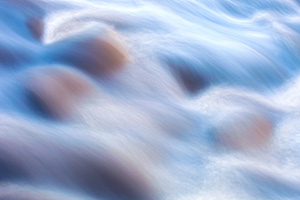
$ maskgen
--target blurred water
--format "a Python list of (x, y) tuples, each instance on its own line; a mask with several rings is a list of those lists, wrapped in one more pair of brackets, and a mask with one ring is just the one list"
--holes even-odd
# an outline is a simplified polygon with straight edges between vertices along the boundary
[[(101, 180), (84, 181), (83, 176), (96, 176), (83, 164), (93, 165), (104, 157), (114, 156), (123, 165), (133, 165), (134, 171), (140, 169), (155, 186), (156, 197), (147, 199), (198, 200), (280, 199), (287, 200), (300, 198), (300, 191), (299, 122), (300, 100), (299, 74), (300, 62), (300, 2), (296, 0), (208, 0), (62, 0), (32, 1), (34, 6), (16, 6), (12, 1), (0, 0), (0, 109), (1, 113), (0, 128), (0, 180), (4, 184), (3, 191), (10, 192), (6, 184), (11, 182), (27, 191), (52, 190), (53, 199), (102, 198), (98, 188), (90, 186), (100, 184)], [(27, 99), (23, 97), (22, 82), (30, 73), (61, 64), (57, 56), (63, 53), (63, 49), (55, 43), (86, 27), (90, 34), (108, 26), (122, 36), (130, 56), (130, 60), (123, 71), (109, 81), (97, 80), (81, 71), (82, 75), (96, 87), (96, 93), (77, 108), (74, 120), (65, 123), (45, 119), (32, 111)], [(263, 148), (247, 151), (238, 151), (215, 148), (211, 138), (211, 129), (219, 123), (220, 118), (230, 118), (235, 111), (243, 110), (258, 111), (269, 118), (274, 126), (270, 141)], [(40, 43), (35, 39), (26, 25), (26, 15), (43, 15), (44, 33)], [(137, 190), (142, 190), (136, 182), (128, 182)], [(115, 195), (108, 195), (108, 199), (123, 199)], [(123, 176), (122, 171), (117, 171), (117, 176)], [(67, 157), (71, 164), (64, 164)], [(0, 199), (6, 195), (0, 191)], [(18, 169), (8, 169), (16, 165)], [(70, 197), (60, 197), (60, 193)]]

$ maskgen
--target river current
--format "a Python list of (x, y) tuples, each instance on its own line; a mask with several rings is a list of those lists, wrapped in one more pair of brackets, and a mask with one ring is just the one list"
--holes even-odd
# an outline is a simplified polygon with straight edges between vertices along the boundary
[[(0, 199), (7, 200), (65, 199), (192, 200), (296, 200), (300, 198), (300, 54), (300, 1), (296, 0), (42, 0), (0, 0)], [(65, 109), (69, 108), (69, 94), (58, 83), (63, 75), (56, 75), (53, 80), (46, 75), (47, 70), (58, 70), (60, 74), (69, 73), (84, 80), (83, 88), (92, 88), (92, 93), (75, 105), (65, 121)], [(121, 54), (106, 60), (114, 51), (98, 51), (93, 39), (99, 35), (107, 42), (111, 34), (121, 40), (126, 56), (125, 63)], [(28, 83), (39, 93), (38, 99), (27, 98)], [(122, 69), (112, 73), (106, 66), (110, 62), (122, 64)], [(76, 81), (69, 84), (70, 91), (78, 90)], [(100, 70), (95, 69), (99, 61)]]

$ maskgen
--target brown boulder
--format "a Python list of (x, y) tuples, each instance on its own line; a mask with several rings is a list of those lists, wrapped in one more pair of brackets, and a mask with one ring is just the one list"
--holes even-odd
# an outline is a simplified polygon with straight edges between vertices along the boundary
[(53, 117), (57, 119), (64, 119), (69, 118), (76, 103), (81, 98), (87, 95), (92, 89), (91, 85), (83, 78), (78, 74), (71, 72), (73, 71), (58, 68), (46, 70), (40, 74), (34, 74), (29, 77), (26, 81), (24, 85), (27, 97), (29, 98), (31, 104), (39, 111), (48, 116)]
[(218, 147), (223, 147), (231, 149), (237, 149), (244, 150), (264, 147), (270, 140), (272, 134), (273, 128), (273, 123), (268, 117), (263, 115), (256, 112), (234, 112), (224, 116), (217, 124), (213, 132), (213, 140)]
[(114, 31), (107, 29), (103, 34), (97, 34), (97, 32), (93, 32), (81, 33), (62, 40), (56, 42), (49, 46), (51, 51), (52, 51), (53, 59), (58, 61), (69, 65), (74, 66), (86, 72), (95, 77), (108, 77), (123, 69), (128, 59), (128, 57), (125, 48), (118, 35)]

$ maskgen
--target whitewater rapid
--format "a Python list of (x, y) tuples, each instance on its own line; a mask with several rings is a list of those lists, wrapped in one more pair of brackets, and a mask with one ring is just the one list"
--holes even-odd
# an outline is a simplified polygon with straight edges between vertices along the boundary
[[(0, 199), (19, 190), (18, 195), (27, 194), (26, 200), (40, 199), (39, 195), (55, 199), (123, 199), (114, 193), (133, 195), (135, 199), (190, 200), (255, 200), (297, 200), (300, 196), (300, 137), (299, 133), (300, 123), (300, 2), (296, 0), (104, 0), (31, 0), (43, 12), (40, 18), (43, 24), (43, 33), (38, 41), (28, 29), (24, 13), (37, 14), (32, 6), (18, 7), (6, 0), (0, 0), (0, 182)], [(65, 122), (45, 118), (35, 111), (24, 96), (23, 86), (25, 80), (33, 73), (42, 73), (44, 69), (52, 68), (59, 65), (82, 76), (95, 90), (94, 94), (76, 107), (72, 120)], [(69, 64), (61, 63), (63, 52), (80, 52), (80, 45), (65, 49), (57, 43), (85, 29), (92, 35), (95, 31), (105, 32), (106, 28), (112, 29), (121, 37), (128, 55), (128, 61), (123, 69), (113, 77), (96, 78), (90, 74)], [(272, 125), (272, 132), (268, 141), (263, 147), (241, 150), (220, 147), (215, 142), (213, 133), (222, 123), (231, 124), (230, 118), (240, 120), (234, 113), (267, 117), (266, 131)], [(95, 185), (104, 183), (93, 178), (97, 173), (96, 167), (89, 169), (88, 165), (95, 166), (102, 162), (102, 157), (112, 156), (119, 165), (112, 173), (123, 181), (124, 187), (113, 182), (108, 190), (109, 196), (103, 195)], [(138, 180), (130, 182), (130, 173), (142, 173), (151, 191)], [(79, 55), (84, 59), (85, 53)]]

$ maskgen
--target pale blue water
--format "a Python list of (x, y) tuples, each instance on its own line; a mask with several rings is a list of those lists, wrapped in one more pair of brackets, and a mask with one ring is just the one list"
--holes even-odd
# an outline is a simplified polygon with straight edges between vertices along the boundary
[[(300, 2), (296, 0), (61, 0), (48, 0), (48, 6), (44, 6), (45, 14), (45, 30), (41, 44), (33, 39), (24, 23), (25, 19), (20, 10), (1, 0), (0, 5), (0, 179), (0, 196), (7, 190), (5, 184), (10, 183), (20, 185), (31, 191), (44, 190), (52, 192), (57, 191), (69, 197), (59, 197), (63, 199), (106, 199), (100, 195), (93, 196), (83, 185), (75, 185), (77, 173), (71, 174), (72, 180), (67, 176), (70, 166), (65, 165), (63, 152), (84, 152), (84, 157), (92, 154), (91, 159), (101, 159), (102, 149), (109, 152), (117, 152), (116, 156), (133, 163), (145, 173), (156, 187), (156, 199), (169, 200), (300, 200), (300, 137), (299, 133), (300, 123), (299, 113), (300, 109)], [(116, 77), (108, 82), (95, 80), (82, 72), (98, 89), (97, 94), (78, 108), (73, 121), (65, 123), (48, 120), (36, 115), (23, 97), (22, 88), (22, 81), (33, 71), (59, 64), (52, 56), (61, 50), (53, 43), (60, 38), (59, 32), (65, 33), (63, 26), (70, 21), (74, 23), (72, 29), (79, 30), (84, 26), (106, 26), (111, 27), (122, 36), (130, 56), (130, 60), (125, 69)], [(210, 139), (210, 130), (217, 122), (219, 116), (225, 116), (236, 109), (257, 110), (270, 118), (274, 126), (270, 141), (264, 148), (250, 152), (223, 150), (215, 149)], [(187, 93), (174, 76), (172, 71), (192, 74), (201, 86)], [(33, 174), (31, 178), (26, 177), (18, 178), (18, 172), (24, 167)], [(20, 166), (12, 172), (6, 168), (8, 159)]]

